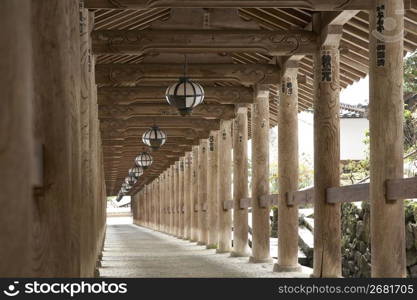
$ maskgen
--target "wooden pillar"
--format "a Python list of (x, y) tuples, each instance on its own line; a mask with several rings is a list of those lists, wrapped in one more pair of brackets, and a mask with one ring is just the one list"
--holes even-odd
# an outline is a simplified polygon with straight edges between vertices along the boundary
[(197, 242), (199, 238), (199, 229), (198, 225), (199, 211), (198, 205), (199, 193), (198, 176), (199, 177), (198, 171), (198, 167), (199, 155), (198, 146), (193, 146), (192, 159), (192, 205), (191, 224), (192, 224), (191, 228), (191, 232), (192, 242)]
[(167, 168), (164, 173), (164, 194), (165, 212), (164, 231), (165, 233), (169, 233), (169, 223), (170, 219), (169, 204), (169, 171)]
[(179, 238), (184, 239), (184, 159), (185, 158), (181, 157), (179, 163), (179, 202)]
[(232, 200), (231, 190), (232, 160), (232, 130), (231, 125), (232, 121), (228, 120), (222, 120), (219, 136), (219, 147), (218, 160), (219, 164), (218, 181), (218, 244), (217, 253), (225, 253), (231, 251), (231, 247), (232, 213), (230, 209), (224, 209), (224, 202)]
[(165, 232), (165, 195), (164, 197), (165, 189), (165, 172), (163, 172), (160, 176), (160, 200), (159, 198), (160, 204), (160, 230), (161, 232)]
[(258, 263), (271, 262), (270, 251), (270, 221), (269, 219), (270, 207), (260, 207), (260, 197), (269, 194), (269, 88), (262, 86), (256, 86), (255, 91), (255, 100), (252, 109), (252, 199), (252, 225), (253, 229), (252, 242), (252, 255), (249, 262)]
[[(371, 253), (372, 277), (406, 277), (406, 261), (404, 215), (404, 204), (402, 200), (392, 201), (387, 201), (385, 185), (387, 179), (403, 178), (403, 111), (404, 107), (403, 92), (403, 69), (404, 5), (403, 1), (387, 0), (375, 1), (375, 7), (370, 12), (370, 101), (369, 105), (370, 125), (370, 191), (371, 213)], [(384, 29), (380, 28), (382, 21)]]
[(141, 226), (145, 226), (146, 212), (145, 195), (145, 191), (146, 187), (144, 187), (141, 191), (141, 201)]
[(170, 168), (170, 176), (169, 174), (170, 180), (169, 187), (170, 207), (170, 229), (169, 233), (172, 235), (176, 234), (175, 233), (175, 225), (174, 221), (175, 207), (175, 200), (174, 181), (174, 171), (175, 165), (172, 165)]
[(302, 270), (298, 263), (298, 205), (287, 205), (287, 194), (298, 190), (298, 83), (297, 79), (298, 69), (298, 62), (294, 61), (288, 61), (287, 66), (284, 70), (281, 85), (281, 94), (279, 106), (278, 141), (278, 165), (279, 169), (278, 174), (279, 193), (278, 212), (278, 264), (274, 265), (274, 272), (292, 272)]
[(233, 226), (234, 230), (233, 235), (233, 252), (230, 254), (235, 257), (246, 257), (250, 255), (250, 251), (248, 243), (248, 209), (240, 207), (240, 200), (248, 197), (248, 115), (248, 111), (247, 107), (238, 107), (237, 116), (233, 124), (233, 195), (234, 204), (233, 217)]
[(340, 102), (339, 98), (340, 90), (340, 81), (339, 77), (340, 63), (339, 42), (341, 35), (335, 35), (327, 41), (322, 41), (322, 47), (315, 55), (315, 74), (314, 149), (314, 180), (315, 184), (314, 201), (314, 214), (315, 218), (314, 235), (314, 277), (341, 277), (341, 217), (340, 204), (330, 204), (326, 202), (326, 188), (339, 186), (340, 182), (340, 115)]
[(208, 186), (207, 197), (208, 231), (207, 249), (216, 249), (218, 242), (217, 220), (218, 210), (218, 155), (219, 137), (218, 131), (212, 131), (210, 134), (208, 146), (208, 167), (207, 182)]
[(190, 240), (191, 240), (191, 225), (192, 203), (192, 168), (191, 153), (187, 153), (185, 157), (185, 162), (184, 160), (185, 165), (184, 178), (184, 206), (185, 214), (184, 218), (185, 234), (185, 239)]
[(179, 237), (180, 230), (179, 225), (179, 199), (179, 177), (180, 165), (178, 160), (176, 163), (175, 161), (174, 174), (174, 188), (175, 200), (174, 219), (174, 223), (175, 231), (174, 236)]
[(94, 276), (94, 263), (91, 268), (90, 260), (95, 261), (94, 245), (95, 241), (94, 237), (96, 233), (92, 231), (96, 228), (90, 225), (94, 215), (95, 209), (94, 204), (94, 200), (90, 194), (90, 135), (90, 112), (91, 98), (92, 94), (91, 89), (92, 79), (91, 81), (92, 71), (90, 49), (90, 21), (88, 9), (81, 9), (80, 14), (81, 22), (82, 26), (80, 27), (81, 37), (81, 114), (81, 211), (81, 228), (83, 228), (80, 238), (81, 262), (81, 273), (82, 277)]
[(32, 203), (33, 187), (35, 183), (33, 130), (32, 125), (32, 100), (33, 94), (31, 82), (32, 78), (30, 6), (31, 1), (4, 0), (0, 2), (0, 24), (2, 31), (0, 38), (0, 88), (1, 92), (0, 103), (0, 159), (3, 163), (0, 172), (1, 187), (0, 200), (0, 256), (2, 260), (0, 267), (0, 277), (28, 277), (33, 276), (31, 259), (33, 254), (31, 249), (33, 244), (31, 239), (33, 207)]
[(154, 230), (158, 230), (158, 216), (159, 212), (158, 191), (158, 185), (159, 181), (158, 178), (156, 178), (153, 183), (153, 194), (154, 212)]
[(155, 230), (156, 230), (156, 214), (157, 210), (156, 203), (156, 185), (157, 181), (158, 180), (154, 179), (151, 184), (151, 200), (152, 222), (152, 229)]
[(79, 247), (80, 215), (80, 125), (79, 121), (80, 111), (80, 49), (79, 6), (78, 1), (39, 0), (32, 2), (32, 38), (34, 77), (34, 100), (36, 113), (35, 126), (35, 136), (44, 146), (43, 179), (44, 193), (36, 199), (36, 223), (33, 227), (39, 229), (35, 234), (37, 240), (34, 242), (36, 262), (35, 268), (39, 276), (50, 277), (80, 277), (80, 251)]
[(144, 194), (145, 212), (145, 227), (149, 227), (149, 194), (149, 187), (150, 186), (146, 185), (144, 190)]
[(207, 205), (207, 165), (208, 159), (207, 154), (208, 142), (206, 138), (200, 141), (198, 158), (199, 156), (198, 165), (198, 222), (199, 234), (198, 245), (206, 245), (208, 240)]
[[(104, 245), (106, 214), (106, 191), (104, 177), (104, 170), (102, 144), (98, 116), (97, 86), (95, 80), (95, 60), (94, 56), (90, 55), (91, 62), (85, 62), (90, 69), (90, 97), (88, 134), (89, 138), (89, 187), (88, 191), (93, 211), (90, 220), (91, 233), (90, 238), (93, 243), (90, 245), (93, 258), (92, 260), (97, 259), (101, 254)], [(94, 12), (90, 11), (88, 22), (89, 32), (92, 31), (94, 23)], [(91, 46), (91, 39), (90, 41), (90, 48)]]

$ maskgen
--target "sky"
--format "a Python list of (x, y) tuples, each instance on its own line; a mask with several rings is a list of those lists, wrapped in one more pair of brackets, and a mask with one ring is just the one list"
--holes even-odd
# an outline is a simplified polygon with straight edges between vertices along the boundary
[(341, 103), (349, 104), (353, 105), (362, 104), (368, 104), (369, 100), (369, 77), (367, 77), (355, 83), (354, 84), (349, 86), (341, 91), (340, 99)]

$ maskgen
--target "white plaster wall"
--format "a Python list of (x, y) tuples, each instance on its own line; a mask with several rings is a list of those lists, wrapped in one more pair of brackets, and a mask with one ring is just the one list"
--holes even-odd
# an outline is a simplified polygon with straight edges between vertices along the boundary
[[(341, 142), (341, 160), (360, 160), (365, 159), (365, 151), (366, 147), (363, 142), (365, 138), (365, 133), (369, 126), (369, 121), (366, 119), (345, 119), (341, 118), (341, 130), (340, 134)], [(313, 123), (313, 113), (300, 113), (299, 118), (299, 152), (300, 154), (304, 153), (312, 158), (314, 154), (313, 150), (314, 148)]]

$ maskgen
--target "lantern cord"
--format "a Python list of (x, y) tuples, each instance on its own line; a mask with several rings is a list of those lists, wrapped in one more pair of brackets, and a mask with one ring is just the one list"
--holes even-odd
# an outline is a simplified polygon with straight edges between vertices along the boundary
[(187, 63), (188, 63), (187, 59), (187, 55), (185, 53), (184, 56), (184, 78), (186, 78), (187, 74)]

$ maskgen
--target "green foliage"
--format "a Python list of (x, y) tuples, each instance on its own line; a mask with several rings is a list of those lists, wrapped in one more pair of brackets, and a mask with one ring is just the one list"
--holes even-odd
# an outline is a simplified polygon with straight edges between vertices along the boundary
[(404, 84), (405, 92), (410, 93), (417, 93), (417, 52), (414, 52), (413, 54), (406, 59), (405, 58), (404, 67)]
[(355, 161), (350, 161), (346, 164), (342, 166), (342, 170), (341, 179), (343, 185), (346, 184), (348, 185), (357, 183), (358, 182), (369, 176), (369, 167), (370, 167), (368, 158), (367, 160)]
[(414, 107), (414, 111), (408, 109), (406, 105), (404, 112), (404, 143), (405, 151), (406, 153), (417, 149), (417, 111)]
[(300, 158), (299, 169), (299, 189), (303, 189), (312, 186), (314, 181), (314, 172), (312, 160), (304, 153), (302, 153)]

